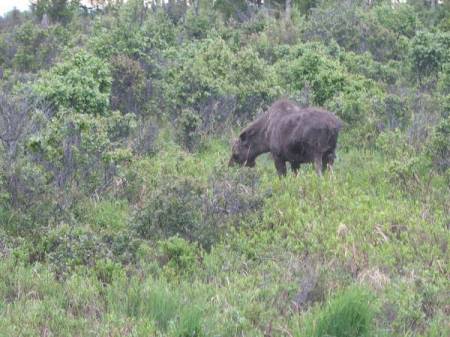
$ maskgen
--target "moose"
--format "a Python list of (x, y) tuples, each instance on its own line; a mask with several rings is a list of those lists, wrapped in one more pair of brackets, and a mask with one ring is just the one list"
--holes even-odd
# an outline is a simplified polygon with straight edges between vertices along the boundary
[(320, 177), (327, 168), (331, 169), (334, 162), (338, 135), (343, 123), (330, 112), (318, 107), (302, 108), (290, 100), (282, 99), (273, 103), (263, 115), (251, 123), (242, 131), (232, 147), (232, 153), (229, 163), (229, 167), (238, 164), (242, 166), (255, 167), (255, 158), (264, 153), (271, 152), (279, 176), (286, 176), (286, 162), (290, 163), (292, 170), (296, 175), (301, 163), (314, 163), (316, 172)]

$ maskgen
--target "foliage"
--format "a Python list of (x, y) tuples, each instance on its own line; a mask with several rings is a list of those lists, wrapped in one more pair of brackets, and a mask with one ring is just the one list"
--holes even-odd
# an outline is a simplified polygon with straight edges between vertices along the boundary
[(230, 230), (229, 226), (240, 216), (249, 215), (253, 212), (257, 212), (263, 202), (257, 197), (251, 197), (251, 191), (246, 190), (246, 182), (242, 182), (237, 186), (229, 185), (233, 178), (226, 176), (218, 180), (210, 187), (206, 188), (197, 181), (190, 179), (171, 179), (170, 183), (162, 183), (149, 199), (147, 204), (138, 213), (136, 219), (136, 229), (140, 236), (147, 238), (168, 237), (178, 235), (190, 241), (198, 242), (205, 248), (209, 248), (226, 232)]
[(439, 33), (435, 34), (427, 32), (419, 32), (414, 38), (411, 43), (412, 44), (410, 54), (413, 73), (420, 81), (425, 77), (432, 76), (437, 76), (442, 67), (442, 65), (449, 61), (450, 55), (449, 51), (450, 41), (450, 34), (446, 33)]
[(27, 21), (17, 27), (9, 34), (5, 35), (5, 40), (10, 42), (4, 48), (4, 52), (2, 52), (4, 64), (12, 67), (16, 70), (23, 72), (35, 72), (42, 69), (48, 68), (54, 61), (63, 46), (70, 43), (69, 32), (61, 26), (44, 27), (38, 26), (29, 21)]
[(178, 138), (181, 144), (185, 147), (190, 151), (194, 150), (198, 147), (200, 140), (201, 135), (200, 131), (202, 122), (201, 117), (197, 114), (190, 110), (184, 109), (181, 113), (177, 121)]
[(137, 115), (141, 115), (144, 114), (144, 107), (147, 94), (146, 93), (147, 86), (143, 68), (140, 63), (124, 55), (117, 55), (112, 58), (111, 63), (111, 73), (112, 77), (110, 102), (112, 110), (118, 110), (125, 113), (133, 113)]
[(192, 270), (197, 258), (196, 253), (195, 247), (187, 241), (181, 238), (175, 236), (160, 242), (160, 253), (161, 255), (160, 259), (167, 259), (167, 267), (172, 268), (176, 271), (179, 272)]
[(107, 114), (109, 105), (109, 97), (111, 86), (111, 76), (107, 65), (96, 57), (89, 54), (84, 51), (79, 51), (64, 62), (57, 64), (48, 72), (43, 74), (42, 79), (36, 84), (34, 88), (37, 94), (50, 102), (56, 110), (61, 109), (72, 109), (76, 112), (85, 114), (96, 115), (103, 115)]
[(282, 61), (279, 67), (283, 75), (285, 81), (294, 87), (289, 90), (301, 90), (306, 84), (310, 84), (313, 94), (313, 103), (317, 105), (324, 105), (325, 102), (334, 96), (337, 92), (342, 91), (345, 79), (342, 68), (338, 63), (331, 60), (324, 55), (312, 48), (304, 48), (300, 46), (294, 50), (292, 56), (292, 61), (287, 64)]
[[(123, 132), (128, 133), (133, 126), (133, 116), (128, 115), (124, 116), (117, 112), (113, 113), (109, 117), (99, 115), (95, 116), (69, 111), (61, 110), (47, 123), (40, 134), (31, 137), (27, 147), (34, 155), (37, 164), (47, 169), (47, 179), (63, 189), (68, 188), (74, 184), (80, 187), (84, 186), (91, 192), (113, 177), (115, 173), (115, 165), (130, 159), (131, 153), (129, 149), (122, 147)], [(66, 193), (64, 197), (70, 197)]]
[(167, 88), (167, 99), (173, 106), (173, 111), (177, 113), (184, 108), (191, 107), (198, 112), (204, 123), (209, 126), (218, 123), (222, 123), (233, 115), (246, 118), (268, 104), (279, 91), (274, 73), (265, 69), (265, 62), (259, 58), (257, 54), (250, 49), (246, 49), (236, 54), (223, 38), (215, 37), (191, 44), (183, 51), (183, 55), (172, 55), (179, 63), (168, 71), (167, 77), (169, 81), (165, 84)]
[[(397, 30), (403, 33), (398, 25), (389, 23), (389, 13), (392, 18), (396, 16), (394, 12), (389, 12), (384, 15), (385, 11), (381, 9), (377, 9), (373, 11), (366, 11), (358, 5), (358, 1), (347, 1), (343, 2), (330, 2), (328, 5), (312, 9), (308, 24), (304, 33), (306, 39), (328, 43), (334, 40), (342, 47), (346, 50), (361, 53), (370, 52), (376, 60), (381, 61), (392, 59), (402, 59), (406, 47), (407, 41)], [(406, 27), (402, 28), (406, 34), (411, 34), (411, 23)], [(395, 18), (403, 24), (409, 22), (402, 19)], [(403, 10), (398, 12), (403, 14)]]
[(33, 2), (31, 8), (34, 15), (40, 20), (42, 20), (43, 16), (47, 14), (51, 20), (61, 22), (65, 24), (69, 23), (75, 11), (80, 4), (80, 0), (38, 0)]
[(404, 36), (410, 38), (414, 37), (418, 29), (421, 28), (421, 24), (416, 12), (415, 12), (413, 7), (407, 4), (401, 6), (397, 6), (392, 8), (391, 4), (384, 4), (376, 7), (375, 6), (374, 13), (378, 21), (386, 28), (398, 34), (398, 36)]
[(450, 116), (445, 117), (447, 118), (442, 119), (438, 125), (436, 125), (431, 135), (427, 149), (427, 152), (436, 167), (440, 170), (444, 171), (450, 169)]

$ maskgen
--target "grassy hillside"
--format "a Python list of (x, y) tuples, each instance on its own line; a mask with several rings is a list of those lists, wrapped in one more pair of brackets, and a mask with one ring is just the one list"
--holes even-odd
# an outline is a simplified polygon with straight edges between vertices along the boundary
[[(294, 0), (287, 11), (284, 1), (200, 1), (198, 9), (180, 1), (151, 6), (139, 0), (100, 2), (96, 8), (81, 7), (77, 1), (40, 0), (27, 12), (12, 11), (0, 19), (0, 336), (170, 336), (174, 337), (245, 336), (325, 337), (404, 336), (442, 337), (450, 335), (450, 24), (448, 0), (433, 7), (430, 2), (414, 1), (392, 7), (390, 2)], [(259, 157), (255, 169), (228, 167), (231, 144), (242, 128), (280, 97), (288, 97), (302, 106), (323, 106), (345, 122), (339, 138), (335, 170), (319, 178), (310, 164), (302, 166), (298, 175), (279, 178), (269, 155)]]
[[(133, 162), (122, 182), (128, 187), (119, 193), (132, 193), (136, 207), (131, 207), (124, 197), (101, 200), (87, 199), (77, 216), (77, 226), (62, 223), (41, 229), (38, 237), (29, 236), (20, 242), (8, 241), (7, 230), (2, 234), (1, 291), (3, 300), (0, 331), (6, 336), (21, 335), (145, 336), (152, 335), (189, 336), (321, 336), (337, 331), (339, 336), (398, 335), (444, 336), (448, 334), (448, 294), (449, 280), (448, 223), (449, 192), (439, 177), (417, 182), (414, 191), (406, 191), (394, 182), (389, 169), (390, 159), (380, 152), (353, 148), (340, 150), (334, 173), (319, 179), (308, 164), (297, 177), (278, 178), (269, 158), (260, 158), (256, 170), (227, 168), (228, 144), (220, 139), (209, 142), (200, 153), (188, 154), (175, 145), (164, 143), (156, 156)], [(160, 222), (153, 221), (155, 203), (166, 213)], [(148, 226), (161, 236), (159, 240), (144, 240)], [(199, 247), (211, 243), (207, 250)]]

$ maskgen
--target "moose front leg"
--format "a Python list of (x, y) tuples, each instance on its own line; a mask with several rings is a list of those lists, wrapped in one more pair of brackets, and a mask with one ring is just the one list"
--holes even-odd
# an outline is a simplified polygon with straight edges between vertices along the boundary
[(322, 176), (323, 162), (322, 155), (316, 155), (314, 158), (314, 164), (316, 172), (318, 176)]
[(291, 168), (293, 172), (296, 176), (298, 175), (298, 171), (300, 166), (300, 163), (296, 162), (291, 162)]

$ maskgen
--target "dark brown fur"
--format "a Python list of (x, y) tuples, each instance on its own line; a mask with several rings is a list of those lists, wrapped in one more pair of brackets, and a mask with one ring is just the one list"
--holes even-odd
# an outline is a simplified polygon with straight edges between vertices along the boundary
[(289, 100), (278, 100), (267, 110), (265, 114), (246, 127), (235, 142), (232, 149), (232, 154), (229, 165), (238, 164), (253, 167), (257, 156), (263, 153), (271, 152), (278, 174), (286, 175), (286, 162), (290, 163), (292, 169), (296, 174), (301, 163), (314, 163), (317, 174), (321, 175), (328, 166), (332, 166), (334, 160), (338, 134), (342, 124), (338, 118), (326, 110), (318, 108), (301, 108)]

